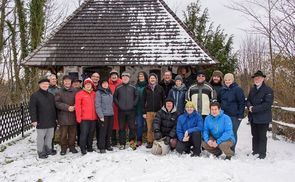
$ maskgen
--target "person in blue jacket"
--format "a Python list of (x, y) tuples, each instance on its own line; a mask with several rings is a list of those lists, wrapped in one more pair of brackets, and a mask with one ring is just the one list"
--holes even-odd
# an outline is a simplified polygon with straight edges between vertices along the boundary
[(221, 89), (219, 93), (219, 97), (218, 99), (222, 109), (226, 115), (230, 116), (232, 122), (233, 130), (236, 142), (234, 146), (233, 144), (232, 150), (235, 151), (235, 147), (237, 143), (237, 132), (241, 122), (244, 116), (245, 105), (246, 105), (244, 92), (243, 91), (235, 81), (234, 83), (234, 75), (230, 73), (226, 73), (224, 77), (224, 85)]
[(203, 121), (202, 117), (195, 109), (193, 102), (189, 101), (185, 104), (185, 108), (186, 112), (179, 116), (176, 128), (176, 130), (178, 141), (176, 147), (176, 151), (181, 154), (184, 153), (190, 153), (191, 151), (191, 146), (193, 146), (193, 152), (191, 155), (192, 157), (199, 156), (200, 156), (201, 150), (201, 133), (203, 129)]
[(181, 76), (179, 75), (178, 74), (175, 78), (175, 84), (169, 92), (168, 97), (168, 98), (172, 98), (174, 101), (177, 110), (181, 115), (184, 111), (185, 101), (185, 96), (187, 89), (185, 85)]
[(233, 133), (232, 124), (230, 117), (228, 115), (224, 114), (219, 103), (218, 102), (214, 102), (210, 104), (210, 115), (208, 115), (205, 119), (203, 133), (203, 137), (204, 141), (202, 143), (203, 148), (217, 157), (221, 155), (223, 152), (226, 156), (225, 160), (226, 159), (230, 160), (234, 153), (231, 148), (235, 143), (235, 138)]

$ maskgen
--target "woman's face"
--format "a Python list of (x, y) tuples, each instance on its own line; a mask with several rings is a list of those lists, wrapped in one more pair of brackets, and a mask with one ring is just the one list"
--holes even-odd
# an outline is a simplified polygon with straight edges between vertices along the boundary
[(89, 90), (92, 89), (92, 84), (91, 83), (87, 83), (84, 85), (85, 89)]
[(145, 80), (144, 74), (142, 73), (141, 72), (138, 76), (138, 80), (142, 82)]
[(189, 114), (193, 113), (194, 109), (193, 107), (189, 106), (185, 108), (188, 114)]
[(109, 84), (108, 85), (108, 81), (107, 83), (106, 81), (102, 83), (102, 87), (105, 89), (107, 89)]
[(150, 76), (149, 81), (151, 84), (155, 84), (157, 80), (155, 76)]
[(231, 79), (225, 79), (224, 82), (227, 87), (229, 87), (233, 82), (233, 80)]

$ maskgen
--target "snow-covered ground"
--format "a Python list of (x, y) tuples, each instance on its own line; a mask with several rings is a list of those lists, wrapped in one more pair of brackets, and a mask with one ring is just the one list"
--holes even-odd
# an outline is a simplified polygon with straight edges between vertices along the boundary
[(145, 147), (141, 147), (134, 151), (130, 149), (122, 151), (117, 150), (104, 154), (100, 154), (95, 152), (82, 156), (80, 154), (72, 154), (51, 156), (47, 159), (38, 159), (36, 156), (36, 132), (34, 131), (29, 136), (22, 140), (16, 142), (12, 145), (5, 145), (8, 147), (2, 152), (0, 152), (0, 182), (19, 181), (37, 181), (56, 182), (61, 181), (65, 182), (90, 181), (134, 181), (138, 182), (147, 181), (157, 181), (162, 182), (179, 181), (195, 181), (210, 182), (241, 181), (250, 182), (261, 181), (276, 182), (280, 181), (287, 182), (295, 181), (295, 144), (282, 140), (272, 140), (270, 132), (268, 135), (268, 152), (266, 160), (259, 160), (252, 156), (247, 156), (251, 151), (251, 141), (250, 128), (245, 119), (239, 130), (239, 141), (237, 147), (237, 155), (230, 161), (226, 161), (222, 159), (217, 159), (203, 151), (202, 157), (196, 158), (192, 158), (188, 155), (184, 155), (180, 156), (174, 152), (162, 157), (152, 155)]

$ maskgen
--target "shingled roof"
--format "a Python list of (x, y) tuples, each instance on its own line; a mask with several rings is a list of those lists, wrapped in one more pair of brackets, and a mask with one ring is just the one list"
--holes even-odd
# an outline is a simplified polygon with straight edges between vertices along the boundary
[(181, 21), (166, 4), (163, 0), (87, 0), (70, 16), (35, 50), (23, 61), (24, 65), (33, 66), (92, 66), (115, 65), (203, 65), (217, 64), (217, 61), (213, 59), (194, 41), (192, 36), (186, 27)]

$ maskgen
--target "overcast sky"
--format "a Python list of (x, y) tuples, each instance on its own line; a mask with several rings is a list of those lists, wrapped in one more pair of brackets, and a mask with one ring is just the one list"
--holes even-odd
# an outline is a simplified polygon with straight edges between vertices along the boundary
[[(208, 7), (210, 20), (213, 21), (215, 26), (221, 25), (221, 28), (225, 29), (225, 32), (230, 35), (234, 35), (234, 45), (235, 49), (238, 49), (244, 36), (245, 36), (244, 30), (249, 29), (249, 25), (248, 21), (237, 12), (227, 8), (224, 6), (229, 4), (232, 0), (200, 0), (201, 5), (203, 9)], [(179, 18), (183, 19), (183, 12), (190, 3), (198, 1), (196, 0), (164, 0), (173, 11), (177, 14)], [(61, 5), (58, 7), (63, 8), (68, 7), (68, 14), (72, 13), (78, 6), (78, 0), (55, 0)], [(242, 1), (240, 0), (234, 0), (237, 1)]]

